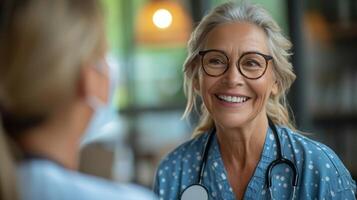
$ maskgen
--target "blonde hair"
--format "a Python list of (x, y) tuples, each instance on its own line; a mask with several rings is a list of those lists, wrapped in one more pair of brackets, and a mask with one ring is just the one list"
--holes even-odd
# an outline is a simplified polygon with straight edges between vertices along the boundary
[[(188, 117), (194, 108), (197, 108), (197, 99), (199, 95), (194, 88), (194, 82), (198, 80), (198, 72), (199, 66), (198, 53), (203, 47), (207, 34), (218, 25), (227, 23), (242, 22), (246, 22), (254, 24), (264, 30), (267, 36), (269, 49), (273, 58), (273, 71), (277, 79), (278, 89), (278, 94), (269, 98), (266, 108), (268, 117), (277, 125), (283, 125), (295, 129), (294, 124), (289, 115), (289, 108), (286, 97), (287, 92), (291, 85), (295, 81), (295, 76), (292, 65), (289, 61), (291, 45), (292, 46), (291, 42), (284, 37), (279, 26), (267, 12), (266, 10), (259, 6), (244, 2), (240, 4), (233, 2), (227, 2), (215, 8), (203, 18), (191, 35), (188, 45), (188, 55), (183, 65), (184, 75), (184, 89), (187, 99), (186, 109), (182, 117)], [(193, 133), (193, 137), (203, 133), (214, 127), (214, 122), (204, 104), (202, 102), (200, 112), (200, 120)]]
[[(0, 168), (0, 181), (0, 199), (14, 199), (11, 195), (16, 195), (14, 187), (15, 171), (9, 172), (10, 169), (14, 170), (14, 159), (8, 143), (20, 132), (39, 124), (57, 110), (68, 104), (74, 97), (81, 67), (90, 62), (94, 62), (104, 55), (106, 46), (103, 17), (97, 0), (30, 0), (26, 1), (18, 0), (1, 1), (0, 51), (0, 144)], [(20, 122), (20, 128), (15, 127)]]

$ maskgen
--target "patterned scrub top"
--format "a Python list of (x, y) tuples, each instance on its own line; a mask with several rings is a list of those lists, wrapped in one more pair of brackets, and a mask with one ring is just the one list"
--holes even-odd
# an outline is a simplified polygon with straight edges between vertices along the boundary
[[(356, 199), (356, 185), (350, 174), (338, 157), (330, 148), (322, 144), (312, 140), (289, 129), (289, 128), (276, 126), (281, 145), (283, 157), (289, 159), (296, 165), (299, 176), (295, 199)], [(203, 158), (203, 149), (208, 137), (209, 133), (205, 133), (200, 135), (181, 145), (169, 154), (161, 162), (156, 174), (154, 188), (155, 193), (159, 195), (160, 200), (175, 200), (179, 199), (181, 192), (188, 186), (198, 182), (199, 173)], [(216, 135), (213, 135), (211, 144), (207, 149), (206, 165), (204, 169), (202, 182), (208, 190), (209, 195), (209, 199), (230, 200), (235, 199), (235, 195), (232, 190), (227, 175), (221, 156), (220, 150)], [(268, 128), (262, 154), (259, 162), (248, 184), (244, 195), (244, 199), (270, 199), (270, 193), (266, 185), (265, 177), (268, 165), (277, 158), (276, 142), (272, 130)], [(291, 199), (293, 190), (292, 185), (292, 170), (285, 164), (279, 164), (272, 169), (272, 194), (274, 199)]]

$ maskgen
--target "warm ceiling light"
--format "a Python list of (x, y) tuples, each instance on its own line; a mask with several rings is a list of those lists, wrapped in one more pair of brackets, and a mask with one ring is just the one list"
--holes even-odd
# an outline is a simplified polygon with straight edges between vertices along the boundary
[(169, 27), (172, 23), (172, 15), (168, 10), (164, 9), (158, 9), (154, 14), (152, 20), (153, 18), (153, 23), (159, 28), (164, 29)]
[(177, 1), (173, 0), (150, 0), (142, 9), (139, 13), (136, 19), (135, 32), (135, 39), (138, 44), (149, 45), (184, 45), (187, 41), (192, 30), (192, 23), (191, 18), (184, 9)]

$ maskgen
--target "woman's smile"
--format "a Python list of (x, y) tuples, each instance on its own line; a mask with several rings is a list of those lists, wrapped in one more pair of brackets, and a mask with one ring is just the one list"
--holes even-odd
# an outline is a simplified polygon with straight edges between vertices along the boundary
[(245, 95), (239, 94), (234, 94), (220, 93), (216, 93), (218, 94), (214, 94), (214, 95), (217, 99), (220, 104), (224, 106), (234, 106), (234, 107), (238, 106), (242, 106), (246, 104), (246, 102), (250, 100), (251, 98)]

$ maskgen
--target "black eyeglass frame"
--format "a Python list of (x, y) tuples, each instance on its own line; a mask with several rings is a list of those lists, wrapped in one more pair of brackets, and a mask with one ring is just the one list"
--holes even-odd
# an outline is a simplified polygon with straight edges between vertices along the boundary
[[(268, 62), (273, 59), (273, 57), (269, 55), (264, 54), (259, 52), (253, 51), (250, 51), (243, 53), (235, 64), (242, 76), (243, 76), (248, 79), (253, 80), (255, 80), (261, 78), (265, 73), (268, 67)], [(208, 49), (210, 50), (199, 51), (199, 53), (198, 53), (201, 57), (201, 66), (206, 74), (209, 76), (214, 77), (218, 77), (224, 74), (229, 68), (230, 59), (224, 51), (217, 49)], [(242, 74), (241, 68), (239, 64), (241, 59), (242, 58), (248, 54), (256, 54), (260, 55), (264, 58), (266, 62), (266, 66), (263, 72), (260, 76), (253, 78), (247, 77), (243, 72)], [(226, 58), (228, 62), (226, 69), (220, 74), (216, 75), (212, 75), (207, 72), (204, 66), (203, 61), (205, 54), (209, 52), (218, 52), (223, 54)]]

